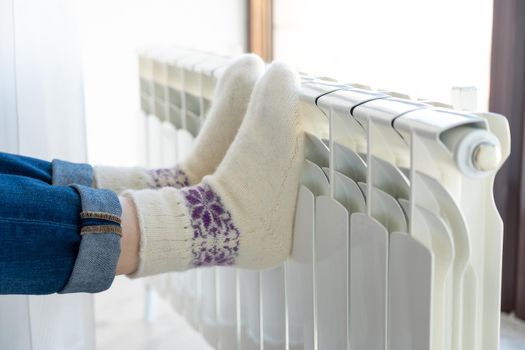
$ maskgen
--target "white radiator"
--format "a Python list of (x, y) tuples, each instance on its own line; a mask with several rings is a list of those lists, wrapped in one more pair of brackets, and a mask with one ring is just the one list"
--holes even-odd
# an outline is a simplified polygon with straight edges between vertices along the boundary
[[(500, 292), (503, 225), (494, 203), (492, 191), (495, 173), (509, 154), (509, 129), (505, 118), (496, 114), (458, 112), (439, 104), (412, 100), (395, 93), (373, 91), (358, 84), (345, 84), (303, 75), (301, 87), (301, 106), (307, 130), (304, 170), (297, 205), (292, 255), (283, 265), (267, 271), (252, 271), (226, 267), (203, 268), (153, 277), (148, 283), (180, 313), (217, 349), (249, 349), (456, 350), (496, 350), (499, 346)], [(230, 59), (210, 54), (178, 49), (149, 50), (140, 55), (141, 107), (138, 120), (143, 138), (144, 165), (152, 167), (173, 165), (185, 155), (204, 120), (211, 103), (215, 84)]]

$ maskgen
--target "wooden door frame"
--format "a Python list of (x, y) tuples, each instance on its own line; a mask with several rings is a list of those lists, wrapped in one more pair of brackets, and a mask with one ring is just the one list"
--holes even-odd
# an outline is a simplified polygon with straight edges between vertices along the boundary
[(248, 51), (255, 53), (262, 57), (265, 61), (270, 62), (273, 58), (273, 0), (248, 0)]

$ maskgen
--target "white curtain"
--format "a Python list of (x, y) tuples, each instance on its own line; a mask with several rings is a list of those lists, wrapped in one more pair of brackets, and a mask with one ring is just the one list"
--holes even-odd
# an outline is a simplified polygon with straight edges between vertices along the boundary
[[(77, 18), (74, 1), (46, 0), (0, 0), (0, 151), (19, 153), (45, 159), (59, 158), (74, 161), (86, 161), (84, 106), (80, 40), (76, 26)], [(95, 349), (94, 328), (93, 297), (87, 294), (35, 296), (0, 296), (0, 349), (27, 350)]]

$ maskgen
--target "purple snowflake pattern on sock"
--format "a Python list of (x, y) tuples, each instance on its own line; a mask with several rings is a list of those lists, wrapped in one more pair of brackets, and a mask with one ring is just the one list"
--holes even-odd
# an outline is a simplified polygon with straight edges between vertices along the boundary
[(148, 174), (150, 180), (148, 184), (150, 188), (155, 188), (170, 187), (181, 188), (185, 187), (190, 186), (189, 178), (183, 170), (177, 166), (173, 168), (164, 168), (148, 170)]
[(239, 252), (239, 243), (240, 233), (236, 226), (234, 225), (231, 214), (224, 206), (220, 198), (208, 184), (200, 184), (195, 186), (182, 189), (181, 191), (188, 207), (191, 216), (192, 226), (194, 233), (192, 244), (193, 266), (202, 266), (233, 265)]

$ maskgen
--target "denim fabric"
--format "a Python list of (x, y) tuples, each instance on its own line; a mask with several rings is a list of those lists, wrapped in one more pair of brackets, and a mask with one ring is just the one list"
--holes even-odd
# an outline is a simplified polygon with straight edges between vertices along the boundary
[(87, 164), (82, 164), (72, 163), (56, 159), (52, 160), (52, 181), (53, 185), (63, 185), (78, 184), (86, 186), (91, 186), (93, 181), (93, 170), (91, 166)]
[(83, 232), (79, 251), (71, 277), (68, 283), (59, 293), (88, 292), (96, 292), (108, 289), (111, 285), (115, 275), (115, 271), (120, 252), (120, 235), (118, 234), (120, 227), (121, 206), (115, 193), (109, 190), (92, 188), (80, 185), (73, 185), (80, 195), (82, 208), (81, 219)]
[(61, 290), (66, 284), (71, 274), (77, 256), (81, 238), (79, 234), (81, 205), (79, 195), (73, 188), (61, 186), (54, 187), (43, 181), (23, 176), (7, 174), (0, 174), (0, 294), (50, 294)]
[(107, 289), (113, 281), (116, 265), (120, 252), (120, 222), (121, 208), (116, 194), (107, 190), (99, 190), (90, 188), (92, 181), (92, 168), (84, 164), (77, 164), (55, 160), (53, 164), (45, 161), (0, 152), (0, 294), (41, 294), (79, 292), (97, 292)]
[(27, 177), (41, 181), (47, 184), (52, 184), (52, 163), (42, 160), (33, 158), (0, 152), (0, 174), (8, 174)]

